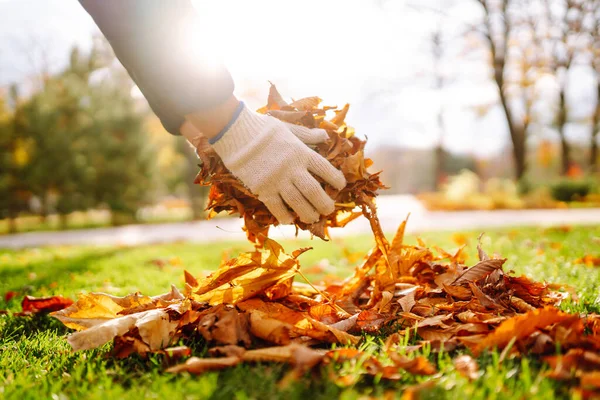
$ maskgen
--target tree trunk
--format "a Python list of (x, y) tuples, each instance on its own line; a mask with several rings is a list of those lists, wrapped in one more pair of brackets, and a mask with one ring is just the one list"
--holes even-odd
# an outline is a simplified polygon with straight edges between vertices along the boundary
[(59, 229), (62, 230), (66, 230), (68, 227), (68, 215), (66, 214), (61, 214), (63, 213), (59, 214)]
[(503, 79), (496, 74), (496, 82), (498, 86), (501, 103), (506, 118), (513, 149), (514, 175), (516, 180), (518, 181), (522, 179), (526, 171), (526, 134), (527, 126), (525, 125), (518, 126), (514, 123), (512, 114), (508, 105), (508, 100), (502, 91)]
[(565, 176), (568, 174), (571, 163), (570, 150), (570, 146), (566, 138), (565, 132), (565, 128), (567, 120), (566, 100), (565, 95), (565, 90), (561, 89), (559, 97), (559, 109), (557, 119), (557, 129), (559, 134), (561, 146), (561, 174)]
[(199, 171), (198, 165), (198, 158), (195, 152), (185, 141), (181, 143), (183, 153), (187, 159), (187, 163), (185, 171), (184, 180), (186, 185), (188, 197), (192, 211), (192, 216), (193, 220), (201, 220), (206, 216), (204, 211), (206, 199), (208, 192), (207, 188), (194, 183), (194, 180)]
[(478, 0), (485, 12), (485, 20), (486, 34), (489, 45), (494, 73), (494, 78), (499, 94), (501, 104), (506, 118), (513, 149), (514, 176), (516, 180), (521, 180), (525, 173), (526, 169), (526, 137), (528, 122), (524, 121), (518, 125), (514, 119), (509, 107), (507, 98), (504, 92), (504, 74), (508, 45), (512, 28), (508, 15), (508, 12), (510, 0), (504, 0), (500, 2), (501, 13), (504, 31), (503, 36), (503, 49), (498, 48), (492, 36), (492, 17), (490, 13), (490, 8), (486, 0)]
[(590, 150), (590, 170), (592, 174), (600, 173), (600, 170), (598, 162), (598, 146), (597, 142), (598, 134), (598, 128), (594, 128), (594, 130), (592, 133), (591, 143)]
[(442, 146), (438, 145), (435, 149), (435, 176), (434, 189), (437, 191), (441, 190), (445, 179), (444, 162), (444, 151)]
[(40, 223), (44, 225), (47, 221), (48, 213), (48, 199), (47, 194), (44, 193), (40, 198)]
[(600, 173), (600, 170), (598, 162), (598, 136), (600, 129), (600, 80), (597, 84), (597, 103), (595, 112), (593, 117), (592, 134), (591, 132), (590, 154), (589, 167), (591, 173)]
[(17, 233), (18, 228), (17, 226), (16, 217), (12, 216), (9, 216), (8, 219), (8, 233)]
[(571, 164), (570, 155), (570, 146), (563, 132), (560, 133), (561, 153), (561, 174), (564, 176), (568, 175)]

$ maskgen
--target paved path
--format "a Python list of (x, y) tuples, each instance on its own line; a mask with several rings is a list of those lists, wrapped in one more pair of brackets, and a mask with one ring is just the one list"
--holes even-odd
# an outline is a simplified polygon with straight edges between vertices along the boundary
[[(600, 209), (542, 210), (515, 211), (511, 210), (493, 211), (429, 212), (412, 196), (398, 195), (396, 196), (381, 196), (378, 201), (378, 212), (384, 231), (393, 232), (410, 211), (411, 215), (407, 231), (416, 232), (439, 230), (460, 230), (512, 226), (547, 226), (567, 224), (579, 225), (600, 225)], [(206, 221), (143, 225), (134, 225), (112, 228), (104, 228), (57, 232), (34, 232), (0, 236), (0, 248), (19, 248), (49, 245), (94, 244), (98, 245), (121, 244), (131, 245), (179, 241), (202, 242), (211, 242), (223, 240), (245, 240), (245, 235), (241, 230), (241, 218), (220, 218)], [(371, 232), (367, 220), (359, 219), (349, 224), (346, 228), (332, 230), (331, 234), (335, 237), (353, 235)], [(272, 238), (293, 238), (295, 230), (289, 226), (272, 229)], [(301, 232), (300, 237), (309, 237), (305, 232)]]

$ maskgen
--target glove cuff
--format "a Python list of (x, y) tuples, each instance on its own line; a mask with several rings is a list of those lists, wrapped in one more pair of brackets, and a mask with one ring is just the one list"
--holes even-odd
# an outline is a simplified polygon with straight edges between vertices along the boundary
[(248, 152), (254, 147), (253, 143), (264, 139), (258, 137), (268, 133), (268, 127), (269, 121), (263, 116), (252, 111), (243, 103), (239, 110), (230, 122), (224, 129), (224, 131), (215, 137), (217, 140), (212, 142), (213, 149), (220, 155), (222, 159), (233, 157), (238, 158), (234, 155), (240, 151)]
[(211, 145), (214, 144), (221, 139), (224, 135), (231, 127), (236, 121), (239, 117), (242, 111), (245, 107), (245, 105), (243, 101), (239, 101), (239, 103), (232, 117), (225, 127), (214, 137), (208, 140)]

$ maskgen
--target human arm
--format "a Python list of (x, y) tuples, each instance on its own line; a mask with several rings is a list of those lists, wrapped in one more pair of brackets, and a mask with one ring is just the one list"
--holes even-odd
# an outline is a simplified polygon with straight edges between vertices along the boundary
[(80, 0), (85, 9), (90, 13), (110, 43), (117, 56), (132, 77), (167, 130), (174, 134), (183, 134), (190, 143), (197, 145), (199, 136), (206, 137), (226, 166), (237, 177), (263, 202), (281, 223), (293, 223), (292, 209), (304, 223), (315, 223), (321, 214), (325, 215), (334, 211), (334, 201), (328, 196), (312, 173), (339, 190), (345, 186), (345, 177), (326, 160), (306, 145), (321, 143), (329, 138), (324, 130), (306, 128), (282, 122), (270, 116), (260, 115), (248, 109), (233, 96), (233, 80), (224, 67), (207, 61), (210, 55), (206, 41), (211, 39), (200, 37), (195, 30), (200, 22), (189, 0)]

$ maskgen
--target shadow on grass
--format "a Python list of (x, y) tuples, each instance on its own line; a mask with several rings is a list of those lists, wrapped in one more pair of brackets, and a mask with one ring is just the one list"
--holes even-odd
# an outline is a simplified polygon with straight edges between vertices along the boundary
[(57, 335), (64, 335), (72, 331), (56, 319), (46, 314), (36, 314), (38, 315), (26, 316), (4, 317), (5, 319), (0, 325), (0, 333), (3, 340), (16, 340), (23, 337), (30, 338), (35, 336), (42, 332), (51, 332)]
[[(79, 256), (32, 263), (27, 266), (17, 265), (5, 265), (0, 270), (0, 282), (4, 282), (6, 291), (22, 291), (24, 287), (29, 286), (34, 287), (48, 286), (55, 282), (69, 280), (72, 274), (79, 274), (87, 272), (98, 272), (91, 266), (101, 259), (112, 257), (121, 252), (128, 250), (128, 248), (121, 249), (101, 250), (90, 250)], [(51, 273), (45, 274), (41, 277), (32, 279), (28, 279), (27, 274), (33, 272), (48, 272), (50, 269)]]

